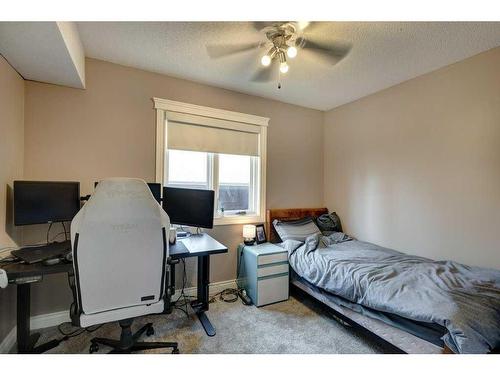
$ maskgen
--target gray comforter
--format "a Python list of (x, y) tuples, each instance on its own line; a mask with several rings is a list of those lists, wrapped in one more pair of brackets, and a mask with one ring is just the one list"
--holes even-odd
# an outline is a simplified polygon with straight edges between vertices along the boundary
[(456, 353), (485, 353), (500, 346), (500, 271), (491, 269), (467, 266), (451, 261), (434, 261), (426, 258), (408, 255), (369, 243), (353, 240), (333, 238), (333, 240), (315, 235), (308, 238), (305, 243), (291, 240), (287, 241), (282, 244), (288, 251), (290, 264), (297, 274), (314, 285), (351, 301), (373, 309), (421, 322), (435, 323), (446, 328), (447, 332), (442, 338), (445, 344)]

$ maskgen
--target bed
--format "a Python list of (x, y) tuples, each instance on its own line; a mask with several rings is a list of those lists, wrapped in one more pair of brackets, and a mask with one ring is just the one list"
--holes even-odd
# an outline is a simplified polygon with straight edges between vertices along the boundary
[[(486, 335), (488, 345), (496, 345), (500, 332), (500, 271), (484, 269), (490, 279), (494, 280), (493, 284), (486, 285), (486, 297), (464, 308), (465, 313), (443, 321), (423, 318), (411, 309), (423, 311), (425, 317), (434, 313), (434, 307), (432, 298), (427, 296), (427, 291), (433, 289), (433, 283), (443, 281), (433, 275), (429, 277), (422, 271), (423, 283), (428, 289), (419, 290), (419, 284), (407, 282), (411, 289), (408, 295), (417, 298), (424, 296), (413, 308), (410, 302), (403, 306), (398, 299), (400, 292), (393, 293), (394, 282), (389, 275), (394, 267), (394, 274), (404, 273), (404, 262), (422, 263), (422, 267), (435, 266), (438, 271), (451, 268), (451, 278), (454, 272), (462, 272), (458, 267), (462, 267), (464, 272), (480, 270), (480, 277), (483, 269), (456, 264), (452, 262), (438, 262), (401, 253), (359, 241), (355, 241), (336, 244), (319, 253), (313, 245), (305, 243), (293, 246), (293, 241), (286, 240), (282, 245), (288, 248), (291, 268), (291, 284), (325, 305), (343, 322), (361, 329), (394, 347), (397, 351), (407, 353), (426, 353), (483, 352), (485, 343), (481, 341)], [(334, 278), (335, 273), (342, 272), (343, 278), (339, 284), (353, 285), (350, 289), (359, 289), (369, 278), (355, 279), (353, 275), (359, 278), (360, 270), (351, 271), (344, 265), (352, 263), (350, 258), (341, 259), (342, 256), (357, 256), (360, 252), (374, 257), (373, 265), (370, 258), (366, 269), (379, 271), (377, 266), (386, 270), (392, 284), (387, 284), (387, 293), (392, 296), (386, 300), (393, 304), (388, 307), (375, 305), (368, 300), (352, 298), (348, 291), (332, 289), (327, 282), (329, 278)], [(276, 219), (284, 222), (309, 217), (317, 217), (328, 212), (327, 208), (311, 208), (307, 209), (275, 209), (267, 211), (266, 230), (272, 243), (281, 241), (272, 224)], [(461, 342), (461, 331), (448, 322), (457, 319), (460, 327), (461, 318), (469, 319), (471, 315), (482, 315), (480, 320), (488, 320), (488, 325), (482, 325), (474, 320), (470, 331), (474, 336), (478, 331), (477, 341), (472, 340)], [(364, 286), (363, 297), (378, 289), (378, 293), (386, 294), (386, 290), (380, 287), (378, 281)], [(447, 295), (443, 293), (445, 302), (455, 305), (455, 300), (447, 300)], [(330, 252), (335, 255), (327, 261), (322, 260)], [(455, 334), (450, 342), (450, 332)], [(453, 298), (463, 298), (454, 294)], [(405, 314), (408, 309), (412, 314)], [(443, 336), (448, 344), (443, 343)]]

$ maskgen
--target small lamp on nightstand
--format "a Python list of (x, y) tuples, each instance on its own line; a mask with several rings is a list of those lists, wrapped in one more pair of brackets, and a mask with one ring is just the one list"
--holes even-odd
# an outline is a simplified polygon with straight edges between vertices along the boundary
[(245, 245), (253, 245), (255, 241), (256, 232), (256, 228), (255, 225), (244, 225), (243, 228), (243, 233), (244, 241)]

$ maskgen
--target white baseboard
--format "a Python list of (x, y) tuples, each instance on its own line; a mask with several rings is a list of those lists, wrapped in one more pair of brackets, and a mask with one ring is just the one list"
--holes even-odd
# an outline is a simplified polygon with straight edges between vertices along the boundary
[[(45, 314), (44, 314), (31, 317), (30, 322), (31, 329), (36, 330), (56, 326), (62, 323), (70, 321), (69, 310)], [(4, 339), (0, 344), (0, 353), (9, 353), (16, 343), (17, 330), (15, 326), (7, 335)]]
[(62, 323), (71, 321), (69, 313), (69, 309), (64, 311), (61, 311), (47, 314), (39, 315), (32, 317), (30, 320), (31, 329), (34, 330), (51, 327), (56, 326)]
[[(236, 280), (227, 280), (218, 282), (210, 283), (209, 288), (209, 294), (211, 295), (216, 294), (228, 288), (236, 288)], [(196, 297), (197, 291), (197, 287), (184, 288), (184, 294), (187, 296), (191, 296)], [(177, 299), (181, 293), (181, 289), (177, 289), (172, 299)]]
[[(36, 330), (56, 326), (65, 322), (70, 322), (69, 310), (39, 315), (31, 317), (30, 321), (31, 329)], [(16, 339), (17, 331), (15, 326), (0, 343), (0, 354), (10, 352), (16, 343)], [(209, 294), (212, 295), (220, 292), (228, 288), (236, 288), (236, 280), (228, 280), (219, 282), (211, 283), (209, 287)], [(184, 293), (188, 296), (196, 296), (197, 288), (195, 287), (191, 287), (189, 288), (185, 288)], [(179, 297), (181, 293), (181, 289), (178, 289), (172, 298), (175, 299)]]

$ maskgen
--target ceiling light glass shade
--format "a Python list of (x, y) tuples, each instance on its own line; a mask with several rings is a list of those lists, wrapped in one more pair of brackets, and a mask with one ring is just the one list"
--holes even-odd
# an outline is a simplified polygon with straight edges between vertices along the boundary
[(270, 56), (266, 55), (265, 55), (261, 58), (261, 62), (263, 66), (269, 66), (271, 62), (271, 60)]
[(305, 28), (309, 26), (310, 22), (308, 21), (299, 21), (298, 24), (300, 30), (304, 30)]
[(288, 72), (289, 68), (288, 64), (285, 62), (284, 62), (280, 64), (280, 69), (281, 73), (285, 74), (286, 73)]
[(287, 50), (287, 54), (289, 58), (293, 58), (297, 56), (297, 48), (293, 46), (289, 46)]

